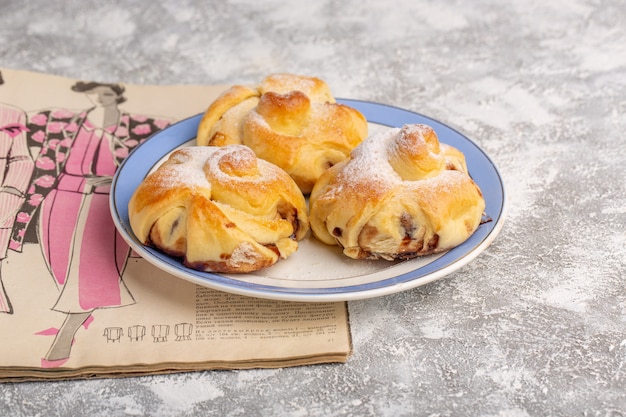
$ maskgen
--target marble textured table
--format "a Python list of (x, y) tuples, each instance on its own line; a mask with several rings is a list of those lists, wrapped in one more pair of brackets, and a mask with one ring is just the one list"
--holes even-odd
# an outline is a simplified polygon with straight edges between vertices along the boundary
[(327, 80), (336, 96), (374, 101), (417, 111), (449, 124), (470, 137), (490, 155), (502, 173), (508, 194), (509, 209), (505, 226), (491, 247), (473, 262), (445, 279), (399, 294), (349, 303), (355, 352), (346, 364), (267, 370), (206, 372), (122, 379), (5, 384), (0, 387), (0, 414), (13, 416), (52, 415), (77, 416), (171, 415), (400, 416), (619, 416), (626, 415), (626, 9), (620, 0), (494, 1), (292, 1), (154, 1), (101, 2), (90, 0), (57, 2), (0, 0), (0, 66), (102, 81), (155, 84), (220, 84), (254, 82), (271, 72), (284, 71), (315, 75)]

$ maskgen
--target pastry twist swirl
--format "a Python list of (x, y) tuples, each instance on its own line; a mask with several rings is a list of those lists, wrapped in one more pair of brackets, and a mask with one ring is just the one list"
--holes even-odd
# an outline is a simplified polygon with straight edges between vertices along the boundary
[(201, 146), (205, 145), (222, 146), (229, 144), (243, 144), (249, 146), (258, 157), (269, 161), (284, 169), (295, 181), (305, 194), (309, 193), (323, 171), (346, 158), (351, 150), (367, 136), (367, 122), (363, 115), (354, 108), (336, 103), (327, 84), (318, 78), (289, 74), (272, 74), (264, 79), (258, 86), (252, 87), (236, 85), (227, 90), (209, 106), (198, 127), (197, 144)]
[(305, 198), (294, 182), (283, 170), (268, 162), (257, 158), (247, 146), (231, 145), (223, 147), (188, 147), (177, 150), (155, 171), (146, 177), (134, 193), (129, 203), (130, 227), (141, 242), (183, 259), (185, 265), (197, 270), (234, 273), (255, 271), (272, 265), (282, 258), (286, 258), (297, 250), (299, 240), (304, 238), (309, 228)]
[(485, 206), (481, 191), (468, 174), (464, 156), (459, 150), (439, 142), (434, 130), (430, 126), (416, 124), (387, 130), (368, 138), (352, 151), (350, 158), (334, 166), (324, 173), (316, 184), (310, 196), (310, 220), (313, 234), (325, 244), (342, 246), (344, 254), (354, 259), (406, 259), (448, 250), (466, 240), (479, 226)]

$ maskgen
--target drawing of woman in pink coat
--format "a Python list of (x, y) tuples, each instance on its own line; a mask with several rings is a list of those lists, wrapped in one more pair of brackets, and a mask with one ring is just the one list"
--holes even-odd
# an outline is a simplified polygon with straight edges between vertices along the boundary
[[(27, 144), (26, 113), (22, 110), (0, 102), (0, 267), (7, 256), (8, 248), (17, 212), (24, 202), (26, 190), (29, 184), (34, 165)], [(9, 297), (5, 291), (1, 275), (0, 276), (0, 313), (13, 314), (13, 308)]]
[(86, 327), (95, 309), (119, 307), (134, 303), (134, 299), (121, 278), (130, 250), (114, 227), (108, 205), (110, 187), (115, 170), (131, 150), (156, 131), (167, 126), (167, 121), (130, 114), (121, 110), (118, 105), (125, 101), (124, 88), (117, 84), (79, 82), (72, 86), (73, 91), (85, 94), (95, 106), (79, 113), (63, 110), (50, 110), (39, 112), (31, 117), (29, 123), (31, 145), (41, 146), (41, 150), (35, 160), (35, 172), (22, 210), (17, 217), (18, 227), (14, 228), (12, 248), (19, 251), (29, 224), (38, 214), (38, 238), (47, 266), (61, 291), (52, 310), (67, 314), (65, 320), (59, 329), (49, 350), (42, 360), (42, 367), (61, 366), (70, 356), (73, 338), (82, 325)]

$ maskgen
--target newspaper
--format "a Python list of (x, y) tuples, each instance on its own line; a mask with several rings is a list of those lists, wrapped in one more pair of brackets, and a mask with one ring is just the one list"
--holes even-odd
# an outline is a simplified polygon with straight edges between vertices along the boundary
[(125, 156), (153, 133), (177, 121), (201, 113), (226, 86), (149, 86), (74, 79), (9, 69), (0, 69), (0, 180), (0, 335), (0, 381), (106, 377), (202, 370), (278, 367), (346, 361), (352, 350), (347, 303), (305, 303), (261, 299), (215, 291), (172, 276), (133, 254), (115, 231), (107, 205), (110, 178)]

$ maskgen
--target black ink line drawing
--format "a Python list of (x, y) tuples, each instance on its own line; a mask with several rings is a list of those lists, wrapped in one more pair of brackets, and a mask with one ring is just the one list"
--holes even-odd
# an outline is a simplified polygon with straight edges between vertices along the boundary
[(156, 342), (166, 342), (169, 334), (170, 325), (153, 325), (152, 328), (152, 333), (153, 341)]
[(191, 340), (191, 336), (193, 328), (193, 325), (190, 323), (178, 323), (179, 324), (176, 324), (174, 330), (175, 328), (176, 341), (186, 341)]
[(146, 327), (142, 325), (129, 326), (127, 334), (131, 341), (137, 342), (138, 341), (142, 341), (146, 333)]
[(114, 342), (120, 342), (123, 335), (123, 329), (120, 327), (109, 327), (105, 328), (103, 336), (107, 337), (107, 343), (110, 342), (116, 343)]

